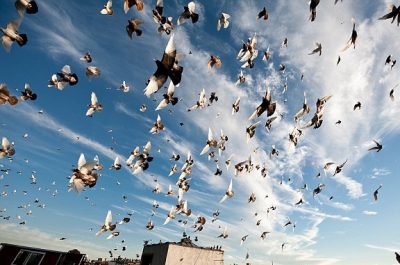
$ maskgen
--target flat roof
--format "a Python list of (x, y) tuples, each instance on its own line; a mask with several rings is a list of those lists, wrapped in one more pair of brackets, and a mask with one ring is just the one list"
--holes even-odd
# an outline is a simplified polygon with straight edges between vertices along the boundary
[(210, 247), (201, 247), (194, 244), (191, 242), (185, 241), (181, 242), (183, 241), (179, 242), (166, 242), (162, 243), (148, 244), (145, 246), (143, 247), (150, 246), (167, 245), (175, 245), (184, 247), (195, 248), (200, 249), (213, 251), (224, 252), (224, 250), (220, 249), (218, 249)]
[[(36, 251), (49, 252), (64, 254), (66, 254), (69, 252), (67, 251), (61, 251), (45, 249), (34, 247), (25, 246), (13, 244), (5, 243), (0, 243), (0, 245), (5, 246), (9, 246), (23, 249)], [(79, 253), (82, 255), (86, 255), (87, 254)]]

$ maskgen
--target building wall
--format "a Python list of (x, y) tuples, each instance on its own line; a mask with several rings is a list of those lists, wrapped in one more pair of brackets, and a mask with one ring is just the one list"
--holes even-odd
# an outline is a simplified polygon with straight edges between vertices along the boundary
[(209, 249), (188, 247), (170, 244), (168, 249), (168, 253), (167, 258), (165, 265), (224, 265), (223, 258), (223, 251), (217, 251)]
[[(166, 258), (168, 251), (168, 245), (169, 244), (165, 243), (163, 244), (149, 245), (145, 246), (142, 253), (141, 262), (142, 265), (164, 265), (166, 260)], [(150, 257), (148, 256), (152, 256), (152, 258), (151, 262), (146, 262), (146, 257)]]

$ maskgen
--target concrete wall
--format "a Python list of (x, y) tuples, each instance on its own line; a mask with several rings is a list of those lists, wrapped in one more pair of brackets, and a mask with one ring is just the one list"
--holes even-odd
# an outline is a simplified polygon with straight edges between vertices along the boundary
[[(163, 244), (149, 245), (145, 246), (142, 253), (142, 257), (141, 264), (144, 265), (149, 265), (147, 264), (156, 265), (164, 265), (168, 251), (168, 245), (169, 244), (165, 243)], [(145, 256), (148, 255), (152, 255), (152, 259), (151, 263), (149, 263), (145, 262)]]
[(168, 253), (167, 258), (165, 265), (224, 265), (223, 258), (223, 251), (217, 251), (208, 249), (188, 247), (170, 244), (168, 249)]

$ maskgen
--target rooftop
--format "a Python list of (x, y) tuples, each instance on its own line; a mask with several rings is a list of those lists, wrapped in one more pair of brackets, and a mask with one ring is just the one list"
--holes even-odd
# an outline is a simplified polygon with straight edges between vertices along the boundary
[(209, 250), (223, 252), (225, 251), (223, 250), (221, 245), (218, 249), (218, 246), (210, 247), (201, 247), (193, 243), (191, 239), (186, 237), (184, 238), (182, 238), (180, 242), (167, 242), (161, 243), (163, 242), (158, 243), (145, 245), (145, 247), (148, 246), (167, 245), (176, 245), (184, 247), (198, 248), (199, 249)]

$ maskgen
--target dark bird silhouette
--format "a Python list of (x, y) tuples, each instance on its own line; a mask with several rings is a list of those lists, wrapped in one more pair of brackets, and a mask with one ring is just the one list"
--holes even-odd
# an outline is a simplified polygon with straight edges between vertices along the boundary
[(265, 7), (264, 7), (262, 11), (259, 12), (257, 16), (257, 20), (262, 18), (264, 20), (268, 20), (269, 15)]
[(400, 24), (400, 14), (399, 16), (400, 10), (400, 6), (398, 7), (397, 8), (394, 4), (390, 5), (390, 9), (391, 11), (385, 15), (379, 18), (379, 20), (384, 20), (392, 18), (391, 24), (392, 23), (393, 23), (397, 16), (397, 26), (399, 26)]
[(320, 2), (320, 0), (310, 0), (309, 4), (310, 12), (310, 18), (308, 18), (312, 21), (314, 21), (316, 17), (316, 8)]
[(358, 108), (360, 110), (362, 105), (361, 102), (358, 102), (354, 105), (353, 110), (356, 110)]
[(347, 158), (346, 161), (340, 165), (337, 166), (333, 175), (334, 176), (342, 171), (342, 169), (347, 162)]
[(128, 25), (126, 27), (126, 31), (130, 39), (131, 38), (132, 40), (132, 34), (135, 33), (138, 37), (142, 35), (142, 31), (143, 30), (139, 29), (139, 25), (143, 22), (139, 19), (130, 19), (132, 20), (128, 20)]
[(273, 115), (276, 109), (276, 102), (271, 102), (272, 100), (272, 96), (269, 88), (268, 87), (265, 95), (262, 100), (262, 102), (253, 113), (250, 117), (249, 120), (251, 120), (257, 117), (258, 117), (267, 110), (267, 117), (269, 117)]
[(400, 256), (396, 251), (395, 253), (397, 262), (400, 264)]
[(369, 151), (376, 150), (376, 152), (377, 152), (381, 151), (383, 147), (382, 144), (381, 144), (375, 140), (373, 140), (376, 145), (377, 146), (375, 146), (367, 150)]
[(356, 19), (352, 18), (353, 27), (351, 36), (346, 45), (342, 50), (343, 51), (347, 50), (352, 44), (354, 48), (355, 49), (357, 37), (358, 36), (357, 32), (355, 28), (356, 25), (355, 20)]
[(377, 201), (378, 199), (378, 192), (380, 188), (381, 190), (382, 186), (381, 184), (374, 192), (373, 195), (374, 201)]

